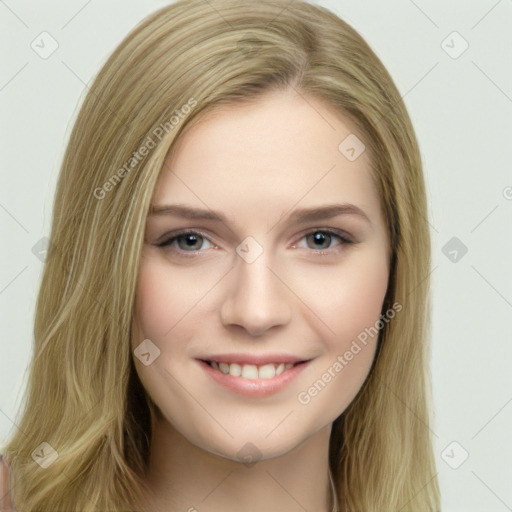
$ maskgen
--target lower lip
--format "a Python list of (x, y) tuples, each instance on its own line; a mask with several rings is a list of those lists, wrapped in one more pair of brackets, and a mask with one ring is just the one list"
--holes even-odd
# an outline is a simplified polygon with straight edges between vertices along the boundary
[(283, 389), (299, 375), (309, 362), (298, 363), (291, 368), (276, 376), (270, 379), (248, 379), (241, 377), (236, 377), (222, 372), (213, 368), (206, 362), (199, 360), (200, 365), (211, 378), (226, 388), (234, 392), (245, 396), (254, 397), (265, 397), (276, 393)]

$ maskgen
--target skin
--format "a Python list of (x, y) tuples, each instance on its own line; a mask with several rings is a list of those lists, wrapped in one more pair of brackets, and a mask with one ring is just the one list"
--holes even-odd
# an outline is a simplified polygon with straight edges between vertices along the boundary
[[(132, 348), (149, 338), (161, 353), (148, 367), (133, 357), (142, 384), (163, 415), (163, 420), (153, 416), (151, 454), (147, 479), (153, 497), (139, 509), (151, 511), (277, 511), (330, 510), (328, 475), (328, 449), (332, 423), (353, 400), (369, 373), (377, 343), (376, 335), (337, 373), (331, 370), (338, 357), (347, 351), (359, 333), (379, 320), (389, 278), (389, 244), (378, 194), (372, 182), (368, 150), (351, 162), (337, 148), (349, 134), (357, 133), (353, 124), (326, 104), (291, 90), (267, 93), (252, 102), (225, 107), (204, 118), (186, 132), (168, 159), (155, 189), (152, 205), (181, 204), (223, 212), (228, 222), (186, 219), (170, 215), (148, 216), (145, 243), (138, 284)], [(196, 358), (232, 352), (248, 354), (287, 353), (310, 361), (299, 375), (283, 389), (273, 395), (258, 398), (243, 396), (221, 386), (206, 373)], [(287, 220), (294, 209), (346, 202), (360, 207), (369, 219), (349, 214), (303, 223)], [(250, 264), (236, 252), (237, 246), (250, 235), (264, 252)], [(201, 231), (195, 244), (182, 237), (166, 247), (155, 246), (163, 237), (186, 227)], [(331, 379), (306, 405), (298, 400), (299, 393), (308, 390), (330, 367)], [(341, 231), (355, 243), (349, 245), (321, 230), (329, 228)], [(254, 456), (255, 464), (243, 464), (240, 452)], [(325, 235), (320, 241), (312, 236), (317, 230)]]
[(9, 464), (4, 456), (0, 456), (0, 512), (15, 512), (14, 502), (12, 498), (12, 471)]

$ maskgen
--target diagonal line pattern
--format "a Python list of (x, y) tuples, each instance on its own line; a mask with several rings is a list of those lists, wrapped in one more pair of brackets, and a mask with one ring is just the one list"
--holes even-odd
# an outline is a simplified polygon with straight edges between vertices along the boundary
[(512, 508), (507, 505), (488, 485), (473, 471), (471, 471), (475, 476), (500, 502), (510, 511), (512, 511)]
[(264, 437), (267, 438), (284, 422), (292, 413), (293, 413), (295, 409), (294, 409), (288, 413), (269, 433)]
[(83, 9), (93, 0), (89, 0), (70, 18), (61, 28), (61, 30), (65, 28)]
[(429, 485), (432, 480), (437, 476), (439, 472), (436, 472), (422, 488), (407, 502), (397, 511), (399, 512), (404, 509), (404, 507), (414, 499), (427, 485)]
[(212, 490), (207, 494), (201, 502), (202, 503), (215, 491), (219, 488), (222, 484), (233, 472), (234, 471), (230, 471)]
[(411, 87), (404, 93), (401, 97), (402, 100), (426, 78), (435, 68), (439, 64), (439, 60)]
[(30, 62), (26, 62), (8, 81), (1, 87), (0, 88), (0, 92), (24, 69), (29, 63)]
[(229, 273), (234, 267), (232, 267), (218, 279), (204, 294), (200, 299), (196, 301), (196, 303), (189, 308), (186, 312), (163, 336), (167, 336), (170, 331), (176, 327), (176, 326), (190, 311), (196, 307), (198, 303), (202, 301), (207, 294)]
[[(170, 172), (176, 176), (189, 191), (209, 210), (211, 211), (210, 207), (205, 203), (205, 201), (200, 198), (183, 180), (180, 176), (173, 171), (169, 169), (168, 168), (169, 172)], [(228, 225), (223, 222), (222, 222), (225, 227), (234, 235), (233, 231), (231, 229)]]
[(173, 376), (167, 368), (163, 368), (165, 372), (169, 374), (182, 389), (201, 407), (231, 438), (234, 438), (234, 436), (217, 420), (199, 400), (184, 386)]
[(116, 114), (110, 107), (107, 103), (102, 100), (97, 94), (93, 92), (87, 84), (75, 71), (70, 68), (70, 66), (63, 61), (61, 60), (62, 64), (85, 86), (88, 90), (90, 94), (94, 94), (97, 99), (102, 102), (102, 103), (105, 107), (110, 113), (119, 123), (123, 124), (123, 123)]
[(27, 28), (29, 28), (29, 27), (14, 11), (2, 0), (0, 0), (0, 3), (3, 5)]
[(319, 316), (301, 299), (284, 281), (267, 265), (267, 267), (284, 285), (312, 312), (317, 318), (319, 320), (330, 330), (333, 335), (337, 335), (336, 334)]
[(26, 266), (2, 289), (0, 290), (0, 294), (1, 294), (17, 279), (28, 267), (29, 266)]
[[(439, 60), (411, 87), (404, 93), (401, 97), (402, 100), (426, 78), (435, 68), (439, 64)], [(392, 106), (394, 106), (398, 103), (396, 103)]]
[(435, 27), (439, 29), (439, 26), (423, 11), (413, 0), (409, 0), (411, 4), (412, 4), (428, 19)]
[(418, 419), (436, 438), (440, 438), (439, 437), (421, 418), (402, 400), (391, 388), (388, 384), (381, 379), (377, 377), (376, 377), (382, 385), (383, 384), (390, 391), (391, 391), (396, 398)]
[(303, 101), (309, 105), (309, 107), (313, 109), (322, 119), (332, 130), (335, 130), (334, 126), (332, 126), (326, 118), (308, 101), (306, 97), (302, 92), (295, 88), (291, 82), (288, 82), (288, 86), (292, 88), (302, 99)]
[(497, 85), (495, 81), (494, 81), (473, 61), (472, 60), (473, 65), (493, 84), (510, 102), (512, 102), (512, 98), (511, 98)]
[(512, 303), (511, 303), (485, 278), (472, 264), (471, 266), (475, 272), (477, 272), (484, 281), (501, 297), (508, 305), (512, 307)]
[(213, 10), (217, 13), (217, 15), (223, 19), (229, 26), (233, 28), (232, 26), (226, 18), (224, 18), (220, 12), (215, 8), (209, 0), (205, 0), (212, 9)]
[(286, 492), (287, 495), (295, 501), (305, 512), (308, 512), (306, 508), (298, 501), (295, 498), (276, 478), (267, 470), (265, 470), (268, 475), (277, 483), (282, 490)]
[[(105, 397), (105, 393), (97, 402), (82, 418), (82, 419), (77, 422), (72, 426), (71, 430), (75, 430), (73, 429), (84, 420), (84, 417), (91, 413), (97, 406)], [(27, 434), (14, 422), (8, 418), (8, 416), (0, 410), (17, 428), (20, 432), (21, 432), (26, 436)], [(117, 386), (120, 385), (120, 382), (116, 382), (110, 389), (112, 389)], [(71, 481), (71, 478), (65, 473), (63, 473), (66, 478)], [(17, 481), (18, 480), (14, 479), (14, 486), (12, 487), (16, 486)], [(33, 463), (37, 464), (36, 462)], [(58, 453), (58, 448), (57, 451)], [(5, 494), (4, 497), (6, 496)]]
[(275, 19), (279, 18), (283, 11), (288, 9), (288, 7), (296, 0), (292, 0), (282, 8), (278, 15), (269, 22), (266, 26), (271, 25)]
[(500, 4), (502, 0), (499, 0), (477, 21), (473, 27), (471, 27), (472, 30), (484, 19), (489, 15), (491, 11), (492, 11)]
[(27, 435), (14, 420), (13, 420), (1, 409), (0, 408), (0, 413), (2, 413), (16, 428), (26, 436)]
[(411, 92), (439, 65), (439, 60), (411, 87), (402, 95), (401, 96), (399, 100), (392, 104), (390, 108), (376, 121), (377, 123), (381, 121), (384, 117), (385, 116), (389, 114), (400, 101), (403, 101), (406, 96)]
[(375, 122), (378, 123), (386, 116), (389, 115), (389, 112), (394, 110), (395, 107), (416, 87), (430, 74), (439, 63), (439, 61), (437, 61), (415, 84), (406, 91), (403, 95), (388, 108), (386, 112), (379, 117)]
[[(287, 213), (293, 209), (297, 204), (303, 200), (306, 195), (310, 193), (312, 189), (326, 177), (336, 165), (337, 164), (333, 164), (333, 166), (318, 179), (318, 181), (311, 186), (310, 189), (305, 192), (302, 197), (297, 200), (295, 204), (284, 213), (281, 217), (281, 218)], [(280, 218), (267, 232), (267, 234), (280, 222)]]
[(410, 205), (423, 219), (424, 220), (429, 224), (430, 228), (438, 234), (440, 233), (430, 221), (429, 218), (424, 216), (423, 212), (417, 209), (415, 205), (411, 203)]
[(410, 291), (406, 297), (406, 298), (408, 297), (430, 276), (439, 265), (436, 265), (428, 274), (425, 278), (424, 278)]
[(494, 209), (485, 216), (470, 232), (471, 235), (487, 218), (497, 209), (499, 205), (496, 205)]
[(512, 398), (511, 398), (482, 426), (473, 436), (471, 439), (472, 440), (490, 424), (492, 420), (498, 416), (501, 412), (512, 400)]
[(0, 203), (0, 208), (1, 208), (18, 224), (28, 235), (29, 233), (29, 232), (14, 216), (1, 204)]

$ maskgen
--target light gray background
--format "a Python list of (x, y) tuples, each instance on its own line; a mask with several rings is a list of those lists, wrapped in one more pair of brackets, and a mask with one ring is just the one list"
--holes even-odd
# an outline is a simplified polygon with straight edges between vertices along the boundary
[[(433, 243), (433, 349), (432, 370), (435, 405), (434, 439), (445, 512), (492, 512), (512, 511), (511, 463), (512, 385), (510, 376), (512, 297), (512, 171), (512, 0), (450, 1), (403, 0), (371, 1), (326, 0), (315, 2), (331, 9), (356, 28), (378, 54), (393, 77), (409, 109), (421, 146), (427, 182)], [(54, 188), (67, 137), (88, 84), (117, 44), (138, 21), (167, 2), (161, 1), (28, 1), (0, 0), (0, 72), (1, 166), (0, 209), (1, 245), (0, 290), (0, 443), (16, 427), (14, 423), (27, 377), (26, 368), (31, 355), (33, 312), (43, 263), (32, 254), (32, 246), (49, 234)], [(43, 30), (49, 32), (59, 45), (53, 54), (44, 60), (30, 46)], [(456, 246), (446, 245), (454, 236), (469, 249), (464, 256)], [(467, 50), (455, 59), (465, 44), (455, 31), (470, 45)]]

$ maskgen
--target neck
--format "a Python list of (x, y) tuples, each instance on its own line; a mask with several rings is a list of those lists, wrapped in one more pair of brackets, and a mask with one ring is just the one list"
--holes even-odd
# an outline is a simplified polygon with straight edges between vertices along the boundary
[(257, 461), (253, 464), (245, 464), (212, 454), (190, 443), (165, 420), (155, 420), (153, 424), (149, 465), (146, 480), (151, 491), (151, 497), (140, 510), (155, 512), (199, 512), (205, 509), (209, 512), (272, 511), (288, 512), (302, 510), (329, 512), (332, 508), (328, 466), (329, 441), (331, 425), (320, 430), (290, 452), (275, 458)]

